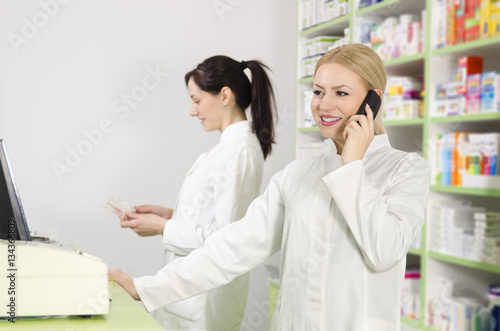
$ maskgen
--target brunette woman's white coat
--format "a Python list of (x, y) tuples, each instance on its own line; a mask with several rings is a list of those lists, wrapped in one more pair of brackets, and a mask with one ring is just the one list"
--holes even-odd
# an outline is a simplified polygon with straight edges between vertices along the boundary
[[(186, 176), (176, 202), (172, 219), (166, 223), (163, 234), (163, 242), (165, 250), (165, 266), (181, 257), (185, 256), (195, 249), (204, 245), (205, 240), (222, 228), (243, 217), (251, 201), (259, 195), (263, 170), (263, 153), (258, 139), (252, 131), (250, 121), (241, 121), (228, 126), (221, 135), (219, 143), (206, 153), (200, 155)], [(249, 282), (248, 274), (244, 273), (229, 283), (211, 291), (155, 310), (152, 315), (167, 330), (238, 330), (245, 311)], [(143, 297), (144, 303), (149, 300), (145, 293)]]

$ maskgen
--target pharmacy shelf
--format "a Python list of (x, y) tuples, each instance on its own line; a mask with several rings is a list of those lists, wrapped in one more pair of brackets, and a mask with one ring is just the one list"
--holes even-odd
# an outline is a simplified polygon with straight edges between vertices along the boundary
[(408, 75), (418, 77), (423, 75), (424, 69), (425, 55), (423, 52), (418, 54), (410, 55), (388, 60), (384, 60), (383, 63), (389, 76)]
[[(434, 0), (413, 1), (405, 0), (386, 0), (362, 9), (355, 8), (360, 1), (350, 0), (350, 9), (347, 15), (297, 32), (298, 38), (302, 37), (311, 38), (322, 35), (339, 35), (345, 28), (350, 27), (350, 42), (353, 43), (353, 36), (358, 32), (362, 23), (373, 21), (381, 22), (386, 18), (403, 14), (413, 14), (420, 15), (422, 9), (426, 9), (426, 23), (424, 31), (425, 42), (422, 53), (383, 61), (387, 74), (391, 76), (407, 75), (424, 78), (425, 96), (431, 96), (424, 99), (424, 118), (397, 120), (384, 120), (384, 126), (392, 133), (406, 137), (406, 128), (410, 134), (407, 140), (413, 140), (415, 135), (421, 138), (423, 156), (427, 158), (428, 140), (435, 132), (443, 132), (461, 123), (466, 123), (466, 130), (491, 131), (499, 131), (500, 113), (466, 115), (450, 117), (431, 117), (431, 109), (434, 109), (435, 102), (433, 98), (435, 86), (451, 75), (458, 57), (465, 56), (482, 56), (489, 65), (484, 71), (500, 70), (500, 65), (496, 61), (500, 52), (500, 36), (432, 50), (434, 28), (432, 29)], [(466, 260), (429, 251), (427, 243), (429, 234), (429, 226), (425, 223), (422, 228), (421, 249), (411, 248), (408, 253), (410, 259), (420, 261), (421, 278), (420, 301), (421, 321), (416, 321), (402, 317), (401, 323), (417, 330), (437, 331), (425, 324), (427, 311), (428, 295), (426, 288), (434, 288), (435, 279), (428, 276), (444, 268), (454, 270), (454, 265), (469, 267), (463, 271), (474, 275), (474, 270), (479, 270), (496, 275), (500, 274), (500, 266), (491, 265), (475, 261)], [(430, 191), (450, 196), (456, 195), (475, 196), (493, 203), (500, 197), (500, 190), (457, 187), (433, 185)], [(299, 120), (296, 125), (295, 147), (301, 142), (320, 141), (319, 129), (315, 127), (307, 128), (303, 127)], [(314, 77), (297, 78), (297, 88), (296, 111), (301, 115), (303, 100), (300, 93), (313, 85)], [(297, 57), (297, 66), (302, 61)], [(434, 198), (437, 193), (429, 196)]]
[(420, 249), (414, 248), (410, 248), (408, 252), (408, 254), (416, 255), (418, 256), (422, 256), (422, 250)]
[(430, 120), (431, 123), (445, 123), (468, 122), (477, 122), (497, 120), (500, 121), (500, 112), (495, 113), (475, 114), (469, 114), (456, 116), (438, 117), (431, 117)]
[(500, 274), (500, 265), (494, 265), (461, 258), (434, 252), (429, 252), (428, 257), (433, 259), (438, 260), (452, 264), (454, 264), (471, 268), (478, 270), (486, 271), (491, 273)]
[(340, 17), (323, 23), (306, 29), (301, 31), (299, 34), (300, 37), (306, 37), (310, 38), (315, 37), (321, 35), (337, 35), (341, 33), (343, 34), (343, 30), (348, 27), (349, 27), (350, 23), (350, 15), (345, 15)]
[(411, 326), (420, 330), (422, 330), (423, 326), (423, 324), (421, 321), (417, 321), (406, 317), (401, 317), (401, 322), (404, 324)]
[(314, 82), (314, 78), (312, 75), (311, 77), (307, 77), (305, 78), (299, 79), (298, 83), (301, 84), (312, 84)]
[(467, 187), (443, 186), (441, 185), (433, 185), (430, 187), (431, 191), (443, 193), (447, 193), (463, 195), (479, 196), (490, 197), (500, 197), (500, 190), (490, 189), (469, 188)]
[(406, 126), (422, 126), (424, 123), (424, 119), (420, 118), (416, 118), (418, 119), (411, 119), (391, 120), (384, 120), (383, 123), (385, 127), (389, 127)]
[(425, 53), (417, 53), (419, 54), (410, 55), (397, 58), (389, 60), (384, 60), (383, 63), (386, 68), (388, 67), (399, 66), (405, 64), (415, 65), (413, 64), (418, 61), (423, 61), (425, 57)]
[(432, 55), (436, 56), (440, 55), (461, 54), (474, 52), (475, 53), (485, 53), (494, 52), (498, 55), (498, 49), (500, 42), (500, 36), (482, 39), (466, 43), (455, 45), (433, 50)]
[(376, 4), (360, 9), (356, 10), (354, 13), (355, 16), (361, 16), (369, 14), (372, 15), (372, 14), (377, 16), (380, 15), (381, 11), (383, 11), (386, 13), (389, 6), (399, 5), (399, 0), (386, 0), (384, 1)]

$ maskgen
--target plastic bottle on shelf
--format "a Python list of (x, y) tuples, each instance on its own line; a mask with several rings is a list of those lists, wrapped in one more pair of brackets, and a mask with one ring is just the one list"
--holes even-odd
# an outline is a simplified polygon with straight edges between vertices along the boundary
[(475, 318), (474, 331), (500, 331), (500, 286), (493, 285), (489, 287), (489, 293), (488, 297), (490, 302), (488, 307), (481, 309), (477, 316)]

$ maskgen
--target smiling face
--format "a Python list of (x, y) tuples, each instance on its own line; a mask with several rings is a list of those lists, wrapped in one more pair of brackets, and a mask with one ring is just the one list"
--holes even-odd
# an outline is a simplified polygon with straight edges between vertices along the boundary
[(313, 98), (311, 104), (312, 113), (323, 137), (332, 139), (336, 145), (339, 151), (344, 144), (343, 134), (346, 123), (351, 116), (355, 114), (363, 101), (368, 91), (362, 78), (353, 71), (342, 65), (335, 63), (327, 63), (322, 65), (318, 68), (314, 77), (313, 94)]
[(223, 117), (223, 107), (221, 99), (218, 95), (213, 95), (200, 89), (198, 85), (191, 78), (188, 82), (187, 87), (192, 103), (189, 114), (194, 117), (198, 117), (200, 119), (205, 131), (209, 132), (217, 130), (222, 131)]

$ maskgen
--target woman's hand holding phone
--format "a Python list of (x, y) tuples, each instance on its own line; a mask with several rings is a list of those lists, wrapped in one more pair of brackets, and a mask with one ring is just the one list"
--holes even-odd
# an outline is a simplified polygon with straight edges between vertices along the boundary
[(347, 122), (343, 135), (345, 143), (342, 151), (341, 158), (343, 164), (347, 164), (353, 161), (360, 160), (362, 159), (374, 137), (374, 131), (373, 112), (367, 103), (365, 107), (367, 115), (353, 115)]

